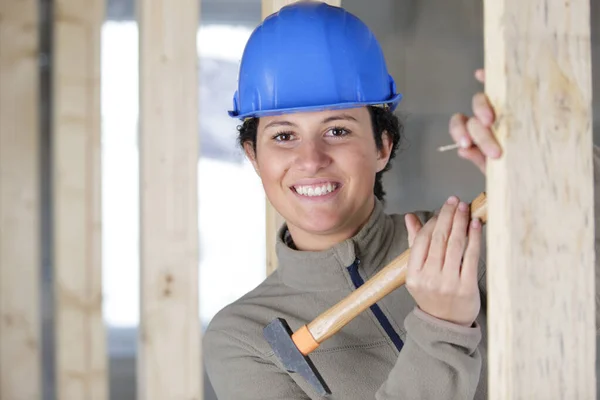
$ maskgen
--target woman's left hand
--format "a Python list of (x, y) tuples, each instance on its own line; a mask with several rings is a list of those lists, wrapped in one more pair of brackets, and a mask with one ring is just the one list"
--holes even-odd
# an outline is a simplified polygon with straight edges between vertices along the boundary
[[(486, 174), (486, 161), (488, 157), (494, 159), (500, 157), (501, 153), (501, 149), (491, 130), (496, 118), (494, 111), (485, 93), (479, 92), (474, 95), (472, 99), (472, 106), (473, 116), (469, 117), (460, 113), (456, 113), (451, 117), (449, 125), (449, 132), (455, 143), (461, 146), (458, 151), (459, 156), (470, 161), (478, 167), (482, 173)], [(475, 72), (475, 76), (477, 80), (483, 83), (485, 79), (484, 70), (480, 69)]]

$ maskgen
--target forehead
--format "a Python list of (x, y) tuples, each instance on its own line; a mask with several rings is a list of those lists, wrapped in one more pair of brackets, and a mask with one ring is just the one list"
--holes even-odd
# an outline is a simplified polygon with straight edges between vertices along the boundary
[(265, 116), (260, 118), (259, 127), (265, 129), (274, 126), (286, 125), (295, 126), (306, 126), (317, 125), (336, 121), (345, 120), (351, 122), (360, 124), (369, 122), (370, 118), (369, 113), (366, 107), (360, 107), (356, 108), (348, 108), (336, 110), (330, 110), (303, 112), (297, 112), (273, 116)]

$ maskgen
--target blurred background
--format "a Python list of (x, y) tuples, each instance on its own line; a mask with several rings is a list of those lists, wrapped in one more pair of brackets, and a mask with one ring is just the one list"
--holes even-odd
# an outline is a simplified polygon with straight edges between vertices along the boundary
[[(387, 212), (397, 212), (435, 208), (451, 193), (470, 200), (485, 188), (484, 178), (471, 164), (458, 158), (454, 152), (438, 153), (436, 147), (450, 143), (448, 120), (455, 111), (469, 113), (471, 96), (483, 87), (473, 78), (474, 70), (483, 66), (483, 21), (481, 0), (381, 0), (374, 1), (343, 0), (342, 5), (362, 19), (371, 27), (383, 46), (390, 70), (405, 98), (397, 110), (405, 124), (405, 139), (403, 148), (384, 180), (387, 197)], [(200, 152), (198, 165), (200, 254), (200, 317), (204, 328), (217, 311), (260, 283), (265, 276), (265, 199), (257, 176), (236, 145), (236, 121), (227, 116), (237, 79), (238, 64), (247, 38), (261, 19), (261, 0), (201, 0), (200, 24), (198, 28)], [(107, 0), (106, 20), (102, 32), (102, 179), (104, 316), (107, 329), (110, 364), (110, 399), (115, 400), (135, 399), (137, 329), (139, 322), (139, 297), (138, 96), (138, 34), (133, 0)], [(45, 399), (53, 399), (52, 314), (50, 244), (44, 243), (44, 357)], [(594, 124), (594, 140), (597, 144), (600, 130), (600, 4), (592, 0)], [(43, 115), (49, 115), (48, 86), (51, 64), (47, 63), (43, 72)], [(41, 0), (43, 7), (42, 24), (47, 24), (52, 4), (50, 0)], [(43, 58), (51, 59), (51, 42), (42, 41)], [(215, 399), (209, 382), (205, 380), (206, 400)], [(45, 202), (45, 229), (49, 229), (49, 204)], [(227, 251), (234, 232), (237, 251)]]

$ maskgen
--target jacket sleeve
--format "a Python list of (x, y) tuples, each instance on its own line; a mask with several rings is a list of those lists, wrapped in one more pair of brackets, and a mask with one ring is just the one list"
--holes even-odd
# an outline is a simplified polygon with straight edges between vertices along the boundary
[(223, 331), (217, 330), (208, 330), (204, 336), (204, 357), (206, 371), (215, 392), (219, 400), (279, 400), (283, 399), (296, 400), (310, 400), (309, 396), (300, 388), (287, 372), (281, 369), (271, 361), (260, 356), (258, 352), (245, 343)]
[(406, 340), (394, 367), (376, 394), (376, 400), (418, 399), (423, 400), (465, 400), (474, 398), (481, 374), (482, 358), (478, 348), (481, 338), (481, 328), (476, 322), (471, 328), (464, 327), (440, 320), (417, 308), (405, 318)]

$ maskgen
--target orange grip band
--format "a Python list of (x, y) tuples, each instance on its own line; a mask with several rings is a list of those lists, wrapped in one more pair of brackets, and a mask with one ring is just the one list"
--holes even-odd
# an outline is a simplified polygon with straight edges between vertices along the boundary
[(314, 338), (308, 329), (306, 325), (305, 325), (292, 334), (292, 339), (301, 353), (306, 356), (307, 355), (319, 347), (319, 345)]

